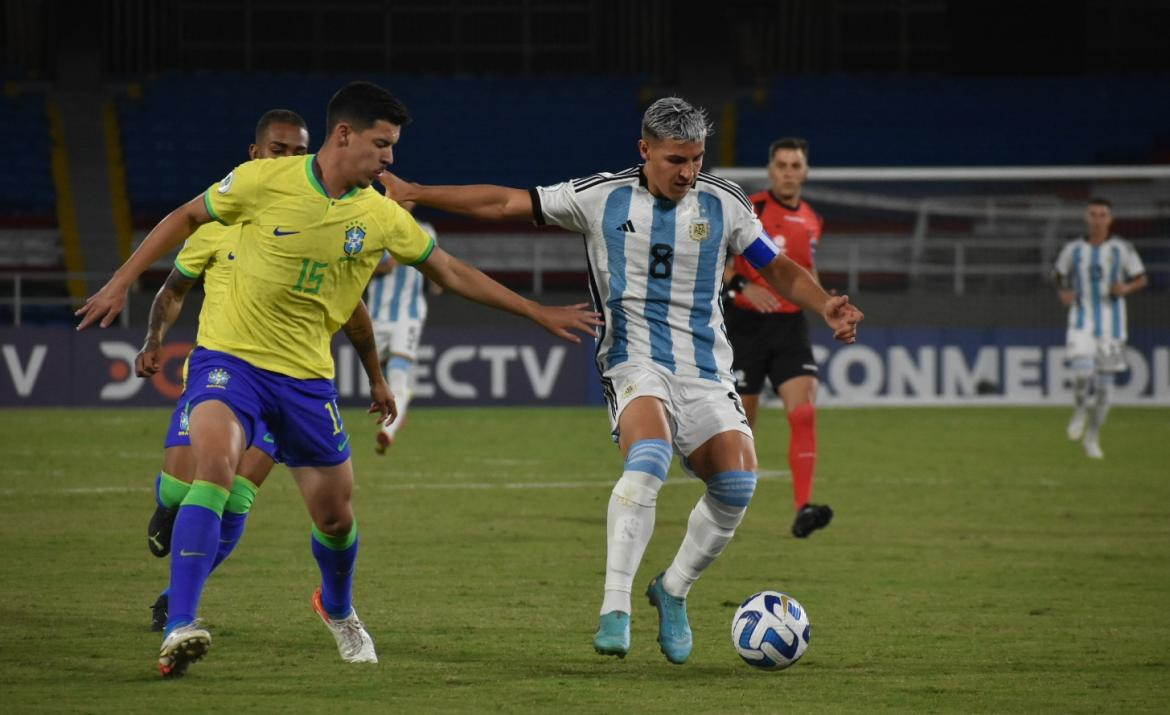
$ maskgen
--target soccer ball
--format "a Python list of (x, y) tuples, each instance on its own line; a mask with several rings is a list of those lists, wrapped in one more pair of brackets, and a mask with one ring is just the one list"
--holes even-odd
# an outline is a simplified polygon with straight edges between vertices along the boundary
[(750, 665), (765, 670), (779, 670), (789, 667), (802, 657), (809, 644), (811, 633), (811, 624), (806, 610), (794, 599), (786, 594), (774, 591), (762, 591), (751, 596), (743, 602), (737, 610), (732, 621), (731, 634), (733, 646), (742, 659)]

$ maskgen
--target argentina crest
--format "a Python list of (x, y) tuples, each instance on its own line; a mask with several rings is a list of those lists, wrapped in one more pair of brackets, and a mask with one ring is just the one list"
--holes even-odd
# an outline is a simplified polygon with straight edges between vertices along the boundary
[(344, 235), (344, 239), (343, 248), (345, 255), (341, 260), (354, 260), (361, 252), (364, 245), (364, 239), (366, 235), (366, 229), (363, 223), (355, 221), (346, 225)]
[(689, 236), (692, 240), (699, 241), (703, 241), (710, 237), (710, 224), (708, 219), (704, 217), (692, 221), (689, 225)]

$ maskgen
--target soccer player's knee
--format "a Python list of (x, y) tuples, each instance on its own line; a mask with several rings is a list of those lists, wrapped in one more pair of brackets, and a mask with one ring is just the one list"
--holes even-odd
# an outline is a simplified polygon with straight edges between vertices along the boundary
[(331, 510), (318, 514), (314, 517), (314, 524), (318, 530), (324, 534), (335, 537), (349, 534), (352, 529), (354, 522), (352, 510), (347, 509), (335, 511)]
[(638, 472), (654, 476), (661, 482), (665, 482), (673, 455), (670, 445), (666, 440), (658, 439), (644, 439), (636, 442), (629, 448), (626, 456), (624, 468), (625, 472)]
[(716, 502), (719, 507), (742, 511), (748, 506), (755, 492), (757, 480), (757, 474), (753, 471), (729, 471), (717, 474), (707, 481), (707, 494)]

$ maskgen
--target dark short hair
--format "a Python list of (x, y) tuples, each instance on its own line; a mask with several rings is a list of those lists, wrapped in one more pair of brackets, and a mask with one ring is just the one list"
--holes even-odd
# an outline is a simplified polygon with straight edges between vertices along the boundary
[(803, 152), (806, 161), (809, 156), (809, 144), (806, 139), (799, 137), (785, 137), (773, 141), (769, 147), (768, 158), (768, 162), (771, 162), (777, 150), (782, 149), (798, 150)]
[(1103, 197), (1092, 197), (1088, 202), (1089, 206), (1097, 205), (1104, 206), (1107, 208), (1112, 209), (1112, 204), (1110, 200)]
[(265, 132), (273, 123), (284, 123), (299, 127), (307, 130), (307, 125), (304, 119), (297, 112), (286, 109), (271, 109), (264, 113), (259, 120), (256, 126), (255, 133), (255, 142), (260, 143)]
[(359, 131), (370, 128), (380, 119), (399, 126), (403, 126), (411, 122), (411, 116), (402, 102), (389, 92), (376, 84), (364, 81), (354, 81), (341, 88), (330, 100), (327, 110), (327, 135), (342, 121), (347, 122)]

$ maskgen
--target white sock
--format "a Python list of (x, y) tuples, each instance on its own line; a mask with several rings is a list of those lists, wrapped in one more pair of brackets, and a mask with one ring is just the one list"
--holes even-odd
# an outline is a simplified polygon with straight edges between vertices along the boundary
[(603, 602), (599, 613), (603, 614), (613, 611), (631, 612), (630, 594), (634, 577), (654, 529), (657, 494), (664, 481), (654, 475), (645, 472), (626, 470), (612, 490), (607, 513), (607, 560)]
[(1097, 373), (1094, 378), (1094, 399), (1090, 405), (1090, 410), (1088, 426), (1085, 438), (1088, 441), (1097, 441), (1100, 430), (1106, 419), (1109, 409), (1109, 399), (1113, 378), (1112, 374)]
[(408, 407), (412, 397), (411, 385), (411, 376), (414, 362), (400, 358), (391, 358), (390, 364), (387, 370), (387, 381), (391, 390), (394, 394), (398, 413), (396, 419), (388, 425), (383, 425), (382, 431), (393, 439), (405, 420)]
[(668, 594), (684, 599), (703, 571), (719, 556), (730, 541), (746, 512), (747, 506), (733, 506), (720, 501), (707, 492), (700, 499), (690, 514), (686, 535), (674, 560), (665, 572), (662, 586)]

